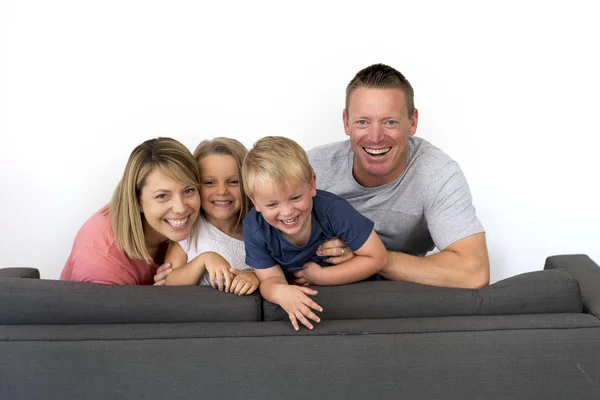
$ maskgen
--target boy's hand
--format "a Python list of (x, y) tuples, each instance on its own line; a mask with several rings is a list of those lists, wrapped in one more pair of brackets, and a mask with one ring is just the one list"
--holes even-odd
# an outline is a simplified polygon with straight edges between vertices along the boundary
[(322, 312), (323, 308), (306, 295), (316, 295), (318, 291), (305, 287), (284, 284), (279, 288), (280, 292), (278, 296), (278, 304), (286, 311), (291, 322), (295, 330), (299, 330), (298, 320), (309, 329), (313, 329), (313, 326), (308, 319), (310, 319), (318, 323), (320, 319), (311, 309)]
[(318, 248), (316, 254), (319, 256), (326, 256), (330, 258), (324, 259), (325, 262), (336, 265), (347, 261), (355, 257), (355, 253), (351, 249), (345, 245), (343, 241), (338, 238), (333, 238), (322, 243)]
[(258, 278), (253, 272), (249, 271), (237, 270), (233, 268), (230, 268), (229, 271), (234, 277), (230, 287), (230, 291), (238, 295), (248, 295), (254, 292), (258, 288), (260, 283)]
[[(229, 292), (233, 277), (230, 271), (231, 266), (223, 257), (215, 253), (211, 253), (208, 257), (205, 262), (206, 271), (209, 273), (209, 280), (212, 287), (217, 288), (221, 291)], [(216, 279), (217, 284), (214, 283)]]
[(168, 274), (172, 271), (171, 265), (170, 263), (166, 263), (162, 265), (156, 270), (156, 274), (154, 276), (154, 285), (157, 286), (164, 286), (166, 282), (166, 278)]
[(313, 262), (309, 262), (303, 265), (302, 270), (295, 272), (294, 275), (296, 278), (295, 283), (302, 286), (306, 286), (310, 284), (320, 285), (324, 284), (323, 282), (324, 268), (317, 264)]

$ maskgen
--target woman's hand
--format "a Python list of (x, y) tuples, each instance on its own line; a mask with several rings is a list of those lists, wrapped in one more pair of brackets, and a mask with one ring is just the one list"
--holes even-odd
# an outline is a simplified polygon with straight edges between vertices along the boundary
[(258, 277), (251, 271), (237, 270), (231, 267), (229, 271), (234, 277), (234, 278), (231, 284), (230, 291), (238, 295), (248, 295), (254, 292), (258, 288), (260, 283)]
[(166, 263), (162, 265), (156, 270), (156, 274), (154, 276), (154, 286), (164, 286), (166, 282), (166, 277), (170, 274), (172, 270), (171, 265), (170, 263)]

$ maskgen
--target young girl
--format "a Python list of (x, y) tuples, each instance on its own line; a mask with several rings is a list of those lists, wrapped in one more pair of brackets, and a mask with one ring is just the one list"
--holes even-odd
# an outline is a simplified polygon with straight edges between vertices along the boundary
[(250, 267), (245, 264), (245, 249), (243, 239), (242, 222), (249, 209), (249, 201), (244, 191), (241, 180), (241, 164), (248, 150), (237, 140), (226, 138), (201, 141), (194, 152), (200, 171), (200, 197), (201, 201), (200, 234), (196, 243), (189, 239), (176, 243), (170, 243), (165, 262), (170, 262), (173, 269), (166, 277), (165, 285), (210, 285), (214, 288), (218, 287), (220, 291), (231, 292), (240, 295), (253, 293), (258, 287), (259, 281)]

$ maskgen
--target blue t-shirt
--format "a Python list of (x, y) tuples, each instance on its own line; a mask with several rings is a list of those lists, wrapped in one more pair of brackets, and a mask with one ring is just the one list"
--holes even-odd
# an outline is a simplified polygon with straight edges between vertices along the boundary
[(280, 231), (267, 223), (260, 212), (253, 208), (244, 219), (243, 224), (244, 240), (246, 252), (246, 264), (257, 269), (265, 269), (279, 264), (286, 275), (300, 270), (304, 264), (311, 261), (321, 265), (330, 265), (322, 260), (328, 257), (320, 257), (315, 254), (318, 246), (328, 239), (338, 237), (353, 251), (360, 249), (369, 237), (374, 226), (373, 222), (361, 214), (343, 198), (322, 190), (317, 190), (317, 194), (313, 198), (312, 223), (310, 236), (306, 246), (297, 246), (289, 242)]

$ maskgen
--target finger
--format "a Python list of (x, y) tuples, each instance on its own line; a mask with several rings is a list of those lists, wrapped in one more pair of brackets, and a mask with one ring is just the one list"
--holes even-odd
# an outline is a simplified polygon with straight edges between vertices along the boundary
[(320, 318), (309, 309), (307, 307), (307, 310), (303, 310), (304, 315), (314, 321), (318, 323), (320, 322)]
[(173, 270), (170, 269), (168, 269), (156, 274), (154, 277), (154, 281), (157, 282), (161, 280), (164, 280), (168, 274)]
[(166, 284), (166, 280), (164, 279), (157, 281), (154, 283), (154, 286), (164, 286)]
[(216, 277), (219, 291), (223, 291), (223, 282), (224, 278), (222, 273), (221, 271), (217, 271), (216, 273)]
[(293, 313), (289, 313), (288, 316), (295, 330), (298, 331), (299, 329), (298, 323), (296, 318)]
[(296, 311), (296, 317), (303, 325), (312, 330), (314, 327), (301, 311), (297, 310), (299, 311)]
[(239, 276), (236, 276), (233, 280), (231, 284), (230, 291), (236, 294), (238, 294), (239, 291), (243, 284), (243, 282)]
[(319, 292), (311, 288), (301, 286), (301, 287), (298, 288), (303, 292), (308, 295), (315, 295)]
[(309, 282), (304, 278), (297, 278), (299, 279), (295, 279), (294, 282), (295, 284), (300, 286), (304, 286)]
[(252, 285), (250, 282), (245, 282), (244, 284), (237, 294), (240, 295), (242, 295), (247, 294), (250, 289), (251, 289)]
[(233, 277), (228, 271), (225, 271), (224, 273), (225, 287), (225, 292), (229, 292), (230, 290), (231, 285)]
[(305, 300), (304, 303), (307, 306), (317, 311), (322, 312), (323, 310), (323, 308), (311, 299), (309, 297), (308, 300)]

